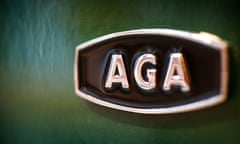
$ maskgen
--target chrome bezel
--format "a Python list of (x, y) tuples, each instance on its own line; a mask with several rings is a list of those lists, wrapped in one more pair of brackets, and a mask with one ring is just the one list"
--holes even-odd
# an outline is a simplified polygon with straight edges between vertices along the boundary
[[(77, 95), (91, 102), (107, 107), (120, 110), (137, 113), (148, 114), (168, 114), (185, 112), (190, 111), (197, 110), (213, 106), (222, 103), (226, 100), (227, 96), (228, 72), (228, 60), (227, 47), (227, 43), (216, 36), (212, 34), (204, 32), (194, 33), (183, 31), (167, 29), (140, 29), (136, 30), (133, 30), (121, 32), (114, 33), (99, 37), (79, 45), (76, 48), (74, 68), (74, 76), (75, 90)], [(169, 107), (163, 108), (137, 108), (120, 105), (101, 100), (89, 95), (78, 89), (78, 70), (77, 72), (78, 60), (77, 62), (79, 52), (78, 51), (89, 47), (95, 44), (106, 40), (123, 36), (140, 35), (144, 34), (150, 34), (180, 38), (186, 39), (192, 41), (206, 45), (219, 51), (221, 56), (221, 71), (220, 94), (211, 97), (203, 100), (194, 102), (183, 105)]]

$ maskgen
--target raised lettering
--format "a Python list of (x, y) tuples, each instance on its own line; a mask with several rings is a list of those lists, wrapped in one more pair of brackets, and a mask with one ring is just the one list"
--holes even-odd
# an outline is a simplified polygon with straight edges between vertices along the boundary
[(181, 53), (172, 53), (171, 55), (170, 53), (170, 58), (167, 71), (164, 82), (163, 86), (163, 90), (167, 91), (171, 89), (171, 86), (180, 86), (182, 91), (185, 92), (191, 91), (190, 90), (189, 77), (187, 71), (183, 56)]
[(123, 89), (124, 88), (129, 88), (129, 85), (126, 73), (125, 67), (122, 56), (121, 54), (113, 54), (111, 57), (111, 63), (110, 61), (109, 72), (108, 70), (105, 86), (105, 88), (112, 88), (112, 84), (115, 83), (120, 83)]
[(155, 88), (156, 86), (156, 74), (157, 70), (155, 69), (147, 69), (146, 72), (148, 81), (147, 79), (147, 81), (143, 79), (142, 72), (142, 68), (145, 63), (150, 63), (154, 65), (156, 65), (156, 57), (152, 54), (144, 54), (139, 57), (138, 58), (135, 63), (134, 70), (134, 77), (138, 86), (143, 89), (146, 90), (150, 90)]

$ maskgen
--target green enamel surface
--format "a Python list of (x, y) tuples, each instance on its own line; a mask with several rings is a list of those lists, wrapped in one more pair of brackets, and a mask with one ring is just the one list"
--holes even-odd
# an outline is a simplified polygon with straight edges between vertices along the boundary
[[(79, 1), (72, 0), (66, 1), (55, 0), (51, 1), (43, 0), (30, 1), (24, 0), (8, 0), (0, 2), (0, 129), (0, 143), (35, 143), (115, 143), (149, 143), (181, 143), (188, 144), (197, 143), (201, 144), (208, 143), (240, 143), (240, 81), (239, 77), (240, 61), (240, 30), (239, 9), (235, 1), (188, 1), (167, 1), (123, 1), (119, 2), (106, 0), (102, 1), (85, 0)], [(106, 108), (89, 103), (77, 96), (74, 91), (73, 70), (75, 47), (81, 43), (104, 34), (139, 28), (168, 28), (199, 32), (204, 31), (213, 33), (220, 36), (230, 43), (229, 53), (230, 57), (230, 82), (227, 102), (216, 107), (199, 111), (172, 115), (144, 115), (118, 111)]]

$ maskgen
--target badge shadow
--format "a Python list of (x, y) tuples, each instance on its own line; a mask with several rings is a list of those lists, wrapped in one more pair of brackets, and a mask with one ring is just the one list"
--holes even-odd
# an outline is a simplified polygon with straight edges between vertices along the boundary
[(215, 124), (223, 123), (228, 121), (232, 121), (236, 120), (240, 118), (239, 111), (239, 104), (240, 100), (239, 98), (240, 94), (238, 89), (240, 84), (239, 73), (239, 68), (235, 65), (239, 66), (239, 57), (235, 55), (236, 53), (233, 48), (228, 48), (229, 58), (229, 70), (230, 70), (229, 74), (228, 93), (228, 97), (226, 102), (222, 104), (213, 107), (191, 112), (182, 113), (174, 114), (162, 114), (164, 115), (156, 114), (140, 114), (122, 111), (104, 107), (88, 102), (89, 108), (95, 113), (100, 116), (122, 123), (129, 125), (134, 125), (136, 126), (156, 129), (162, 128), (160, 129), (172, 129), (191, 128), (195, 128)]

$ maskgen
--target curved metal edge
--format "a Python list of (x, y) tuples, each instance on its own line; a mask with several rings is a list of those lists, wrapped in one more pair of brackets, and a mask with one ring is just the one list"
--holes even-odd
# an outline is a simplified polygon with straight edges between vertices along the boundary
[[(180, 113), (198, 110), (205, 108), (214, 106), (224, 102), (227, 97), (228, 73), (228, 64), (227, 43), (216, 36), (212, 34), (204, 32), (196, 33), (187, 32), (183, 31), (167, 29), (141, 29), (137, 30), (133, 30), (121, 32), (114, 33), (99, 37), (79, 45), (76, 48), (75, 56), (74, 71), (74, 76), (75, 90), (76, 94), (84, 99), (94, 103), (100, 105), (114, 109), (143, 114), (169, 114)], [(94, 97), (83, 92), (78, 89), (78, 73), (77, 69), (78, 63), (78, 54), (79, 50), (84, 49), (90, 46), (100, 42), (106, 40), (122, 36), (139, 35), (143, 35), (145, 34), (150, 34), (168, 36), (182, 38), (204, 44), (213, 48), (220, 51), (221, 55), (221, 73), (220, 94), (207, 99), (183, 105), (170, 107), (166, 108), (155, 108), (149, 109), (129, 107), (116, 104), (101, 100)]]

